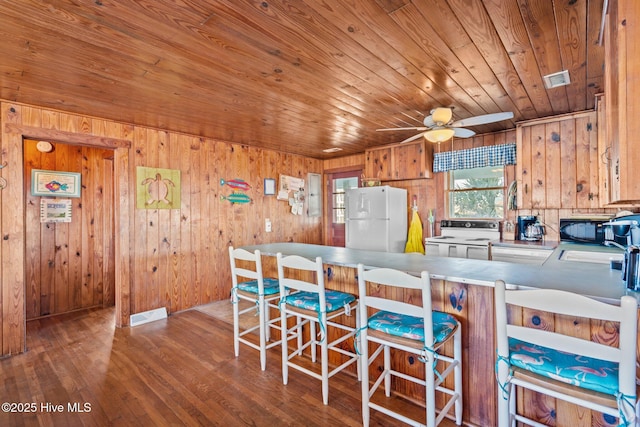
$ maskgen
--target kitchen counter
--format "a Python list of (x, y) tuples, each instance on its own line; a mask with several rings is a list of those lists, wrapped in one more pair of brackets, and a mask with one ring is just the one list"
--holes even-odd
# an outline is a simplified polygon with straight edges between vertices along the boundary
[[(636, 293), (626, 291), (618, 270), (610, 270), (608, 265), (559, 260), (563, 250), (577, 249), (563, 243), (557, 244), (543, 265), (535, 266), (496, 261), (430, 256), (415, 253), (409, 254), (368, 251), (299, 243), (273, 243), (243, 247), (248, 250), (258, 249), (263, 253), (263, 274), (273, 277), (277, 275), (275, 256), (278, 252), (288, 255), (299, 255), (309, 258), (322, 257), (326, 270), (326, 284), (328, 288), (358, 294), (356, 264), (361, 263), (368, 267), (386, 267), (398, 269), (416, 275), (425, 270), (430, 272), (433, 307), (454, 315), (462, 323), (463, 371), (463, 424), (469, 426), (482, 426), (497, 425), (496, 411), (499, 392), (494, 374), (495, 360), (493, 290), (494, 280), (501, 279), (511, 285), (535, 288), (548, 288), (563, 289), (613, 302), (628, 293), (640, 299)], [(617, 331), (597, 321), (580, 323), (580, 329), (593, 336), (612, 341), (617, 339)], [(392, 387), (395, 391), (412, 399), (423, 398), (412, 383), (397, 380)], [(575, 328), (575, 318), (558, 316), (548, 319), (542, 317), (548, 327), (562, 329)], [(563, 411), (561, 402), (542, 407), (536, 398), (524, 397), (523, 405), (536, 408), (544, 415), (548, 407)], [(416, 366), (408, 365), (401, 355), (392, 361), (404, 371), (416, 370)], [(379, 359), (370, 368), (372, 372), (383, 368)], [(526, 318), (533, 313), (522, 312), (515, 314)], [(335, 357), (330, 363), (339, 365), (340, 359)], [(354, 319), (344, 319), (355, 326)], [(411, 299), (410, 293), (403, 298)], [(591, 418), (587, 417), (589, 426)]]
[(633, 295), (640, 303), (640, 294), (626, 289), (619, 270), (611, 270), (607, 264), (601, 264), (559, 260), (561, 251), (570, 249), (577, 250), (607, 251), (622, 253), (619, 249), (597, 246), (563, 243), (557, 244), (553, 252), (542, 266), (537, 266), (494, 261), (426, 256), (415, 253), (393, 253), (370, 251), (301, 243), (273, 243), (243, 247), (251, 251), (258, 249), (265, 255), (275, 256), (279, 252), (288, 255), (298, 255), (309, 258), (322, 257), (324, 264), (355, 268), (359, 262), (370, 268), (380, 267), (395, 268), (418, 276), (422, 270), (428, 271), (432, 279), (441, 279), (449, 281), (482, 286), (493, 286), (496, 279), (502, 279), (509, 285), (533, 288), (560, 289), (612, 302), (624, 295)]
[(531, 248), (536, 249), (546, 249), (553, 250), (559, 245), (558, 241), (547, 240), (535, 241), (509, 240), (499, 239), (501, 240), (492, 241), (491, 244), (492, 246), (501, 247)]

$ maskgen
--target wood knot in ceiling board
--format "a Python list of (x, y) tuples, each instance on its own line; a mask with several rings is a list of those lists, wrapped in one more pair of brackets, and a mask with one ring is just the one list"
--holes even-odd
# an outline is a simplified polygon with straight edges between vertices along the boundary
[(353, 33), (356, 31), (354, 27), (350, 25), (348, 28), (348, 32)]

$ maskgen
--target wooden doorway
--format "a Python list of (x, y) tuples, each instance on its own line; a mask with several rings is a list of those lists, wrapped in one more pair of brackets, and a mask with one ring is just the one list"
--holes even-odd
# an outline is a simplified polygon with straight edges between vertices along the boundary
[[(50, 148), (43, 150), (37, 140), (24, 138), (25, 217), (25, 298), (26, 320), (65, 313), (81, 309), (114, 306), (115, 300), (114, 231), (114, 202), (113, 149), (69, 144), (62, 141), (47, 141)], [(55, 176), (55, 172), (82, 174), (79, 196), (66, 197), (53, 191), (48, 196), (33, 195), (32, 170), (42, 170), (51, 172), (39, 172), (44, 176)], [(57, 213), (63, 209), (66, 213), (63, 218)], [(53, 211), (46, 215), (47, 207), (52, 207)]]
[[(3, 219), (1, 226), (3, 235), (1, 256), (3, 269), (1, 324), (3, 329), (0, 355), (5, 356), (21, 353), (26, 350), (26, 265), (27, 261), (25, 219), (26, 215), (25, 202), (24, 139), (52, 141), (64, 141), (69, 144), (104, 148), (113, 150), (113, 195), (109, 197), (114, 200), (113, 206), (114, 230), (119, 230), (114, 239), (113, 246), (113, 266), (115, 273), (115, 299), (116, 315), (115, 322), (117, 327), (129, 325), (131, 285), (129, 264), (130, 258), (128, 225), (130, 220), (129, 152), (132, 144), (130, 140), (57, 129), (66, 126), (58, 124), (55, 129), (41, 127), (40, 114), (25, 107), (9, 104), (2, 104), (4, 117), (9, 117), (0, 130), (0, 144), (3, 153), (2, 176), (10, 185), (3, 187), (0, 207)], [(114, 130), (108, 126), (110, 134), (117, 134), (119, 129), (116, 125)], [(122, 137), (128, 133), (121, 131)]]
[(345, 247), (345, 192), (350, 188), (354, 188), (359, 186), (360, 178), (362, 172), (361, 168), (356, 170), (343, 171), (326, 174), (327, 178), (327, 208), (325, 222), (328, 226), (327, 239), (327, 244), (332, 246)]

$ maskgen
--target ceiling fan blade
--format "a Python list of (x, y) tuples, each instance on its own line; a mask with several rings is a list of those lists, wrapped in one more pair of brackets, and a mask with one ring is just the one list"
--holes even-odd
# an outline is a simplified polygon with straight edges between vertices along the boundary
[(430, 128), (434, 126), (435, 125), (435, 121), (433, 119), (431, 114), (424, 118), (423, 123), (427, 128)]
[(473, 126), (491, 123), (510, 119), (514, 117), (514, 114), (511, 112), (503, 112), (499, 113), (495, 113), (483, 115), (476, 116), (456, 121), (450, 124), (450, 126), (455, 127)]
[(406, 130), (423, 131), (428, 129), (424, 127), (400, 127), (398, 128), (390, 128), (376, 129), (376, 131), (402, 131)]
[(402, 141), (399, 143), (404, 143), (413, 141), (420, 138), (424, 135), (424, 132), (417, 134)]
[(476, 134), (474, 131), (464, 128), (450, 128), (454, 130), (454, 136), (460, 138), (466, 138), (474, 136)]

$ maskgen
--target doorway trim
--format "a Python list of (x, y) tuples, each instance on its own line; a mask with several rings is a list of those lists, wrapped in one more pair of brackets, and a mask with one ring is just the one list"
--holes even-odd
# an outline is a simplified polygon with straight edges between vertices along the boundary
[(333, 204), (331, 200), (333, 193), (332, 185), (335, 175), (348, 174), (353, 173), (353, 176), (361, 177), (364, 166), (362, 163), (357, 165), (328, 169), (324, 170), (323, 173), (325, 178), (324, 205), (323, 238), (324, 244), (331, 244), (333, 240), (332, 239), (333, 215), (332, 208)]
[[(130, 186), (129, 167), (130, 163), (129, 152), (133, 141), (65, 131), (20, 125), (15, 123), (6, 123), (3, 130), (2, 145), (7, 164), (12, 170), (10, 177), (14, 184), (14, 188), (2, 196), (6, 206), (3, 213), (9, 209), (13, 214), (10, 218), (16, 222), (6, 230), (7, 223), (3, 221), (3, 241), (10, 240), (12, 233), (19, 241), (18, 248), (11, 245), (13, 254), (9, 260), (14, 266), (8, 273), (3, 267), (2, 288), (2, 355), (15, 354), (26, 351), (25, 279), (25, 256), (26, 252), (24, 190), (24, 139), (59, 141), (76, 145), (113, 149), (114, 153), (114, 218), (116, 234), (114, 251), (116, 327), (127, 326), (129, 321), (131, 295), (129, 233)], [(7, 265), (4, 260), (6, 254), (11, 252), (7, 251), (3, 253), (3, 264)], [(8, 247), (3, 244), (3, 250)]]

